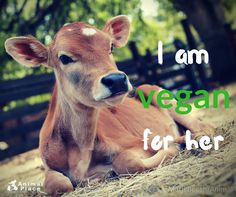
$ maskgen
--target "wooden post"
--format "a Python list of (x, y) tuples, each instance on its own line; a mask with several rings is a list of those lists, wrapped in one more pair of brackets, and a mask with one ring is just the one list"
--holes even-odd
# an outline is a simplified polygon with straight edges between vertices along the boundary
[[(193, 35), (191, 31), (189, 23), (187, 19), (185, 19), (181, 21), (183, 27), (187, 40), (189, 49), (197, 49), (197, 45)], [(197, 67), (197, 69), (201, 82), (200, 88), (201, 87), (209, 88), (207, 86), (207, 83), (205, 71), (202, 64), (198, 65), (196, 65)], [(199, 88), (199, 87), (196, 80), (195, 81), (194, 73), (193, 73), (195, 70), (191, 65), (186, 67), (187, 69), (187, 74), (192, 78), (193, 76), (193, 79), (190, 79), (190, 81), (192, 81), (193, 88), (195, 89)]]
[(230, 24), (228, 23), (227, 23), (224, 25), (225, 29), (225, 30), (229, 38), (230, 42), (230, 44), (233, 50), (235, 55), (236, 55), (236, 39), (235, 34), (236, 32), (232, 30), (232, 28)]
[[(195, 75), (194, 74), (194, 68), (190, 65), (185, 65), (185, 74), (186, 78), (190, 84), (192, 89), (194, 90), (198, 89), (198, 86)], [(182, 47), (185, 46), (180, 40), (176, 39), (174, 42), (174, 43), (176, 50), (183, 49)]]
[(157, 67), (153, 62), (153, 58), (150, 50), (148, 49), (146, 49), (146, 54), (144, 58), (146, 63), (146, 70), (145, 75), (146, 73), (146, 79), (148, 83), (153, 84), (159, 84), (158, 78), (157, 75)]
[(129, 44), (129, 47), (131, 51), (133, 60), (134, 60), (135, 64), (135, 65), (137, 68), (138, 73), (139, 77), (139, 82), (145, 82), (145, 65), (141, 57), (135, 42), (131, 41)]
[(135, 60), (139, 60), (140, 58), (139, 51), (138, 50), (135, 42), (131, 41), (130, 43), (129, 41), (129, 47), (132, 53), (133, 59)]

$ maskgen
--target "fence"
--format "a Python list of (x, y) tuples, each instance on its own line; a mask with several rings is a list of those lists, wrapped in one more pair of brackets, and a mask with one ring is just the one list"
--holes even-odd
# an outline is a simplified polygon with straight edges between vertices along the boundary
[[(55, 79), (53, 74), (44, 74), (40, 75), (36, 75), (28, 76), (22, 79), (4, 81), (0, 82), (0, 161), (1, 160), (37, 147), (38, 145), (38, 133), (45, 118), (48, 106), (48, 101), (32, 105), (26, 104), (7, 111), (1, 111), (1, 109), (12, 101), (23, 100), (32, 96), (45, 94), (51, 92)], [(202, 87), (206, 87), (206, 74), (205, 76), (203, 65), (193, 66), (178, 65), (175, 61), (175, 51), (166, 53), (164, 53), (163, 59), (164, 65), (158, 65), (158, 58), (156, 55), (152, 55), (149, 49), (146, 50), (146, 56), (141, 56), (135, 43), (130, 41), (129, 47), (132, 53), (132, 59), (127, 60), (117, 63), (119, 69), (125, 72), (129, 77), (132, 83), (136, 86), (144, 83), (157, 84), (163, 87), (171, 90), (182, 89), (189, 89), (194, 90)], [(183, 22), (184, 31), (186, 32), (189, 48), (196, 48), (196, 44), (186, 21)], [(187, 47), (177, 39), (174, 43), (176, 50), (180, 48)]]

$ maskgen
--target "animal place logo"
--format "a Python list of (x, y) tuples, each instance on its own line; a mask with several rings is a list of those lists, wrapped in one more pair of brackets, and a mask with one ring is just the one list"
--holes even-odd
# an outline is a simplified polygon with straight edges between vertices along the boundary
[(42, 186), (42, 184), (41, 183), (25, 182), (17, 182), (17, 180), (13, 180), (8, 183), (7, 190), (11, 192), (18, 191), (24, 192), (25, 191), (35, 191), (39, 192), (41, 190)]

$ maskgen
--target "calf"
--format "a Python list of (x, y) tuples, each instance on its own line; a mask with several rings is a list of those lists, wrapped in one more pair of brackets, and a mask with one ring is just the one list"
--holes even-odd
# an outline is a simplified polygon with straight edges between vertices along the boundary
[[(175, 143), (171, 144), (167, 150), (154, 151), (150, 149), (144, 152), (142, 139), (144, 128), (150, 128), (154, 133), (148, 138), (152, 138), (156, 135), (162, 136), (171, 135), (180, 143), (181, 137), (176, 122), (181, 124), (197, 135), (202, 131), (212, 131), (211, 127), (188, 115), (179, 115), (171, 109), (156, 109), (157, 104), (154, 99), (149, 109), (144, 109), (138, 98), (127, 98), (128, 93), (133, 89), (126, 74), (118, 70), (112, 55), (112, 47), (123, 47), (127, 42), (130, 29), (130, 22), (126, 16), (118, 16), (109, 20), (102, 30), (81, 22), (77, 22), (66, 25), (61, 28), (50, 45), (46, 46), (33, 37), (14, 37), (7, 40), (5, 44), (6, 51), (18, 62), (28, 67), (34, 67), (40, 64), (53, 69), (56, 77), (56, 81), (47, 116), (40, 132), (40, 143), (39, 148), (46, 171), (45, 180), (45, 190), (52, 195), (72, 191), (76, 184), (89, 178), (94, 179), (101, 177), (107, 170), (112, 169), (118, 174), (133, 173), (139, 172), (156, 167), (165, 159), (172, 157), (178, 153)], [(139, 87), (147, 97), (151, 89), (156, 90), (156, 94), (162, 89), (157, 86), (144, 85)], [(175, 99), (170, 101), (175, 105)]]

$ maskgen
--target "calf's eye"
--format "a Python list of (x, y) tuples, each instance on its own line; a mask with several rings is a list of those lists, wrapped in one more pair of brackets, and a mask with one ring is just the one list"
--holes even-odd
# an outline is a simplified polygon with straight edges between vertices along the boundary
[(66, 55), (61, 55), (59, 58), (59, 59), (62, 63), (62, 64), (66, 65), (70, 63), (74, 62), (72, 58)]

